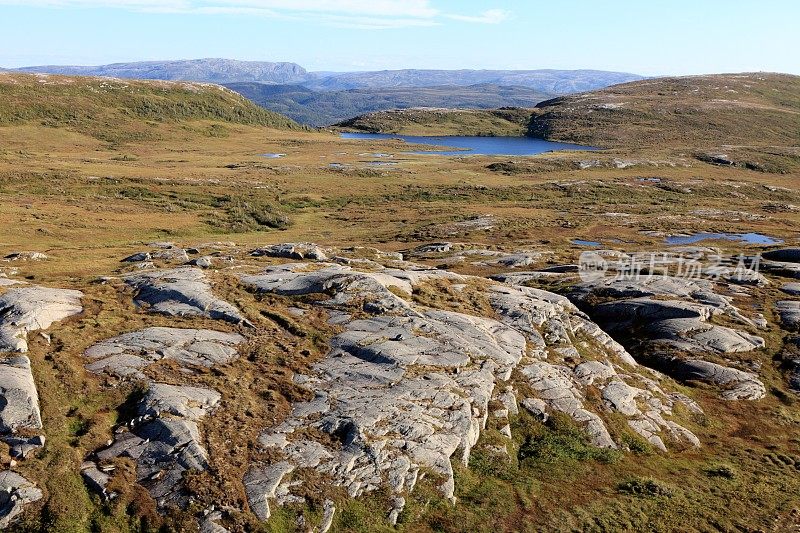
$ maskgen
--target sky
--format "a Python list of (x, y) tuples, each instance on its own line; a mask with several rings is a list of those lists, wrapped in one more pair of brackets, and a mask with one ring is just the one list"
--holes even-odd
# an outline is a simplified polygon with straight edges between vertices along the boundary
[(247, 60), (295, 62), (311, 71), (349, 71), (409, 68), (474, 69), (599, 69), (658, 75), (756, 71), (800, 73), (800, 0), (549, 0), (155, 0), (0, 0), (0, 68), (48, 64), (93, 65), (117, 62), (214, 57)]

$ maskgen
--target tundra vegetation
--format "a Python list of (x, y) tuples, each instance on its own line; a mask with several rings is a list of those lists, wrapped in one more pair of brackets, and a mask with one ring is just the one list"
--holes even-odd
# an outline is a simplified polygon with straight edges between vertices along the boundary
[[(400, 140), (346, 140), (331, 132), (306, 129), (215, 85), (39, 75), (0, 72), (0, 392), (9, 400), (0, 411), (0, 483), (10, 495), (0, 517), (15, 531), (283, 531), (330, 527), (330, 531), (791, 530), (800, 527), (800, 347), (797, 304), (800, 236), (800, 82), (793, 76), (750, 74), (642, 81), (543, 103), (529, 113), (525, 128), (547, 138), (602, 146), (603, 151), (550, 153), (532, 157), (445, 157), (409, 154)], [(630, 285), (582, 281), (573, 270), (585, 239), (618, 252), (618, 260), (665, 249), (665, 236), (701, 232), (768, 235), (784, 242), (768, 246), (724, 240), (703, 241), (687, 253), (718, 254), (726, 259), (713, 279), (661, 279)], [(760, 273), (737, 267), (737, 256), (764, 253)], [(438, 132), (463, 134), (461, 117)], [(384, 132), (406, 128), (387, 121)]]

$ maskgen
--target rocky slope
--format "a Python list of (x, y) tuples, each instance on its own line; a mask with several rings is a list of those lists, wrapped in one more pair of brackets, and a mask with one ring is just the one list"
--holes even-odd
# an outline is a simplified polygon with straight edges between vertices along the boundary
[[(128, 391), (108, 440), (86, 451), (78, 473), (101, 500), (126, 502), (141, 487), (160, 515), (181, 517), (181, 528), (220, 532), (242, 530), (285, 518), (285, 509), (293, 510), (297, 527), (326, 531), (342, 520), (340, 509), (354, 499), (376, 498), (384, 504), (382, 522), (394, 525), (408, 517), (406, 503), (419, 491), (431, 490), (457, 506), (457, 486), (476, 455), (502, 464), (528, 453), (527, 427), (552, 421), (574, 427), (589, 448), (627, 455), (646, 448), (673, 459), (696, 452), (705, 445), (698, 432), (716, 421), (718, 406), (705, 411), (697, 400), (708, 390), (722, 402), (760, 402), (767, 394), (766, 380), (797, 388), (796, 323), (782, 314), (775, 325), (742, 302), (771, 302), (770, 284), (786, 283), (779, 311), (797, 306), (787, 274), (800, 266), (795, 248), (772, 252), (766, 277), (750, 268), (756, 263), (726, 256), (691, 278), (655, 274), (633, 275), (627, 267), (636, 256), (602, 251), (580, 264), (603, 265), (603, 270), (580, 270), (574, 265), (544, 266), (548, 250), (500, 250), (445, 242), (417, 247), (403, 254), (367, 248), (325, 248), (309, 243), (289, 243), (248, 250), (214, 242), (186, 249), (164, 242), (122, 260), (118, 270), (100, 278), (83, 292), (28, 282), (9, 269), (0, 276), (0, 397), (0, 436), (16, 459), (0, 477), (9, 496), (0, 506), (0, 527), (35, 513), (48, 473), (35, 468), (38, 455), (47, 453), (47, 434), (57, 430), (41, 417), (37, 376), (26, 353), (33, 335), (63, 343), (61, 329), (87, 328), (108, 318), (94, 291), (106, 286), (118, 303), (114, 329), (103, 328), (103, 338), (78, 342), (84, 350), (57, 356), (78, 359), (101, 392)], [(277, 390), (258, 381), (272, 374), (288, 376), (293, 391), (285, 407), (273, 401)], [(768, 345), (773, 350), (777, 331), (786, 336), (784, 366), (760, 356)], [(661, 259), (664, 269), (708, 249), (686, 249)], [(487, 275), (463, 274), (433, 266), (470, 262)], [(252, 366), (275, 348), (282, 362)], [(534, 286), (555, 281), (560, 294)]]

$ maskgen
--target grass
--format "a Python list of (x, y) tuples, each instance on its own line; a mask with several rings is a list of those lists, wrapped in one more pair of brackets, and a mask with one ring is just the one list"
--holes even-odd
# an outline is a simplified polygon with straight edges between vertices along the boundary
[[(89, 345), (118, 333), (155, 325), (226, 328), (221, 324), (138, 313), (116, 284), (95, 284), (98, 276), (121, 273), (120, 258), (147, 249), (146, 242), (170, 240), (189, 246), (216, 241), (236, 241), (239, 258), (255, 270), (269, 260), (246, 258), (248, 248), (277, 242), (312, 241), (331, 246), (363, 245), (398, 251), (431, 240), (463, 241), (504, 250), (533, 249), (548, 252), (541, 265), (572, 263), (581, 251), (569, 242), (583, 237), (625, 250), (661, 250), (663, 234), (698, 231), (761, 232), (798, 244), (800, 229), (799, 165), (791, 150), (765, 146), (742, 149), (741, 161), (761, 161), (767, 170), (706, 163), (677, 141), (584, 154), (567, 152), (526, 158), (474, 157), (461, 159), (403, 154), (408, 147), (396, 141), (348, 141), (326, 132), (265, 127), (268, 115), (207, 110), (204, 104), (222, 98), (173, 87), (152, 89), (151, 104), (141, 107), (135, 93), (123, 99), (127, 112), (106, 105), (125, 90), (109, 88), (89, 102), (78, 81), (31, 105), (37, 87), (0, 85), (0, 256), (27, 249), (48, 253), (49, 261), (0, 263), (0, 272), (17, 267), (19, 276), (40, 284), (83, 289), (86, 312), (53, 328), (52, 344), (32, 335), (30, 355), (41, 398), (47, 444), (40, 454), (19, 464), (19, 470), (45, 490), (45, 497), (16, 529), (24, 531), (149, 531), (188, 528), (185, 514), (159, 518), (149, 497), (132, 482), (131, 465), (120, 464), (119, 499), (107, 504), (89, 494), (76, 473), (87, 453), (104, 444), (124, 413), (117, 410), (133, 392), (129, 387), (110, 388), (84, 370), (82, 353)], [(408, 500), (397, 531), (450, 531), (754, 530), (797, 525), (800, 451), (798, 402), (784, 382), (780, 331), (765, 332), (769, 349), (746, 356), (759, 363), (770, 394), (760, 402), (722, 402), (708, 389), (680, 387), (706, 410), (704, 419), (684, 418), (703, 443), (702, 449), (658, 453), (611, 417), (606, 421), (632, 452), (592, 449), (581, 432), (557, 416), (544, 425), (523, 414), (513, 422), (516, 440), (510, 442), (490, 427), (474, 450), (468, 468), (455, 464), (458, 505), (441, 499), (433, 479), (424, 480)], [(239, 287), (230, 272), (211, 271), (219, 296), (237, 305), (262, 332), (244, 348), (239, 362), (222, 370), (199, 372), (190, 381), (222, 391), (223, 403), (202, 429), (213, 460), (209, 471), (188, 480), (199, 503), (243, 507), (244, 495), (238, 482), (249, 460), (264, 458), (251, 446), (261, 428), (313, 393), (293, 383), (291, 376), (324, 355), (335, 328), (303, 300), (255, 295)], [(334, 531), (386, 530), (387, 494), (350, 501), (332, 492), (338, 507)], [(488, 314), (487, 304), (471, 288), (452, 292), (431, 282), (410, 296), (418, 303)], [(233, 531), (282, 531), (294, 529), (298, 510), (286, 507), (264, 526), (244, 512), (226, 518)], [(368, 153), (393, 153), (396, 170), (367, 169)], [(489, 231), (454, 226), (454, 222), (492, 214), (497, 222)], [(770, 315), (777, 287), (758, 292), (761, 310), (739, 301), (740, 307)], [(451, 267), (466, 274), (488, 275), (493, 269), (466, 264)], [(157, 367), (162, 379), (188, 379), (171, 366)], [(353, 172), (329, 171), (331, 161), (351, 165)], [(725, 241), (718, 244), (730, 251), (758, 251)], [(302, 320), (288, 313), (289, 305), (306, 308)], [(258, 156), (266, 151), (287, 154), (274, 161)], [(634, 165), (617, 169), (614, 159), (636, 160)], [(510, 454), (503, 457), (488, 447), (503, 444)], [(64, 102), (80, 103), (72, 114)], [(601, 164), (581, 169), (587, 159)]]

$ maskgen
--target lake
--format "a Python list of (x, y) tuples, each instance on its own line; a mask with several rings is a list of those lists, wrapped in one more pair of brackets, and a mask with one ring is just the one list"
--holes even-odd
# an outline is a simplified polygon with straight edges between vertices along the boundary
[(391, 139), (400, 139), (408, 143), (429, 145), (432, 149), (423, 151), (409, 151), (409, 153), (454, 156), (481, 155), (495, 155), (512, 156), (533, 155), (552, 151), (569, 150), (593, 151), (598, 148), (566, 143), (553, 142), (527, 137), (491, 137), (469, 136), (414, 136), (391, 134), (367, 133), (342, 133), (340, 137), (348, 139), (378, 140)]
[(702, 232), (689, 235), (673, 235), (665, 238), (666, 243), (672, 245), (684, 245), (693, 244), (705, 240), (726, 240), (743, 242), (749, 244), (768, 245), (781, 244), (783, 240), (757, 233), (712, 233)]

